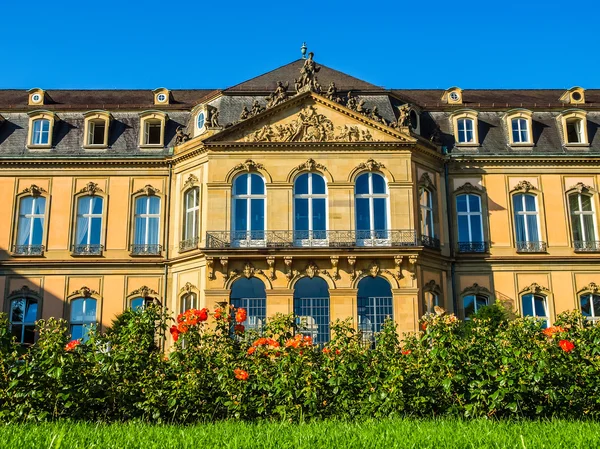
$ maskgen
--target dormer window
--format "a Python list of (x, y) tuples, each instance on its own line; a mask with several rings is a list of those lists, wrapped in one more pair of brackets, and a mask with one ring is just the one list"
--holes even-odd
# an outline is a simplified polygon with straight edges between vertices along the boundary
[(512, 135), (513, 143), (527, 143), (530, 141), (528, 123), (526, 119), (518, 118), (511, 120), (512, 126)]
[(32, 106), (36, 106), (43, 105), (44, 103), (45, 92), (43, 89), (37, 88), (33, 88), (28, 91), (29, 96), (28, 99), (28, 105)]
[(582, 120), (578, 119), (571, 119), (566, 122), (567, 132), (567, 143), (584, 143), (585, 139), (584, 132), (583, 134), (584, 128)]
[(477, 118), (477, 111), (469, 110), (460, 110), (453, 113), (451, 116), (455, 137), (456, 144), (465, 146), (472, 145), (478, 145)]
[(85, 129), (84, 133), (85, 137), (84, 148), (106, 148), (108, 145), (108, 137), (109, 125), (112, 117), (109, 112), (103, 111), (90, 111), (84, 115), (85, 117)]
[(30, 119), (29, 123), (28, 142), (28, 148), (51, 148), (52, 144), (53, 129), (56, 117), (55, 114), (49, 111), (33, 111), (29, 113)]
[(572, 146), (584, 146), (588, 145), (587, 128), (587, 115), (586, 111), (573, 109), (571, 110), (565, 111), (557, 118), (563, 130), (563, 140), (565, 145)]
[(473, 124), (473, 120), (467, 118), (465, 119), (460, 119), (457, 121), (458, 125), (458, 143), (474, 143), (473, 128), (474, 128)]
[(147, 111), (141, 114), (140, 133), (140, 147), (164, 147), (164, 137), (165, 125), (168, 118), (165, 113), (158, 111)]
[(160, 121), (150, 120), (145, 121), (145, 138), (144, 143), (147, 145), (160, 145), (161, 141), (162, 126)]
[(532, 132), (532, 112), (524, 109), (516, 109), (507, 112), (504, 117), (505, 118), (507, 127), (509, 144), (516, 146), (529, 146), (533, 145)]
[(153, 90), (154, 98), (154, 104), (157, 105), (168, 105), (170, 102), (170, 90), (161, 87)]
[(559, 100), (564, 103), (574, 105), (585, 104), (585, 89), (576, 86), (564, 92), (561, 96)]
[(458, 87), (452, 87), (447, 89), (442, 96), (442, 101), (449, 104), (459, 105), (463, 103), (462, 94), (462, 90)]

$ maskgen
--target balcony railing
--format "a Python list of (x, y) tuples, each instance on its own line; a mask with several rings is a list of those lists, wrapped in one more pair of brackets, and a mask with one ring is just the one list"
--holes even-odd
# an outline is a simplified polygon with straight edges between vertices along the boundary
[(31, 256), (42, 256), (45, 249), (45, 245), (13, 245), (13, 251), (12, 251), (14, 255)]
[(424, 235), (422, 236), (421, 237), (421, 241), (423, 246), (434, 249), (440, 249), (440, 240), (434, 237)]
[(536, 253), (547, 252), (547, 246), (546, 242), (542, 241), (517, 241), (517, 252), (523, 252)]
[(131, 247), (130, 254), (135, 256), (144, 255), (152, 256), (161, 255), (162, 249), (162, 245), (156, 244), (132, 244)]
[(485, 253), (489, 252), (489, 246), (488, 242), (458, 242), (458, 253)]
[(190, 250), (195, 249), (198, 247), (199, 238), (195, 236), (195, 238), (188, 239), (180, 241), (179, 246), (179, 250), (182, 251), (186, 251)]
[(577, 252), (600, 252), (600, 241), (574, 241), (574, 250)]
[(101, 255), (104, 249), (103, 245), (97, 244), (80, 244), (76, 245), (72, 245), (72, 255), (88, 255), (97, 256)]
[(280, 231), (206, 231), (206, 249), (233, 248), (283, 248), (306, 247), (329, 248), (374, 247), (414, 247), (418, 245), (415, 230), (386, 230), (364, 231), (349, 230), (321, 231), (299, 231), (284, 230)]

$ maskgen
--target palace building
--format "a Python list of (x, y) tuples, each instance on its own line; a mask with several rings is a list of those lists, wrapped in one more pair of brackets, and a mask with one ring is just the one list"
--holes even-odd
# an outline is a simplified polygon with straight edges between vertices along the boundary
[(0, 303), (10, 319), (13, 335), (22, 343), (34, 342), (33, 324), (39, 318), (60, 317), (68, 320), (73, 338), (84, 338), (90, 325), (106, 326), (123, 310), (158, 301), (174, 312), (229, 303), (248, 309), (247, 327), (258, 328), (273, 313), (296, 313), (317, 343), (329, 340), (331, 321), (350, 317), (366, 339), (371, 339), (388, 316), (397, 322), (399, 331), (416, 331), (420, 317), (438, 305), (465, 319), (484, 305), (500, 301), (523, 315), (533, 315), (549, 323), (562, 311), (579, 309), (592, 320), (600, 317), (600, 240), (598, 232), (600, 165), (600, 90), (472, 90), (453, 87), (443, 90), (385, 89), (316, 63), (312, 54), (230, 88), (199, 90), (0, 90)]

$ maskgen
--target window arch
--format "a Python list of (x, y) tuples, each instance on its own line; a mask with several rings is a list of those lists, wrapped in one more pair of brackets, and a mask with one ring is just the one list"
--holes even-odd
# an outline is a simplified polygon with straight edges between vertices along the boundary
[(253, 276), (249, 278), (241, 277), (232, 283), (230, 297), (230, 304), (236, 308), (244, 308), (247, 313), (247, 319), (242, 323), (248, 329), (261, 331), (266, 321), (266, 297), (265, 286), (263, 281)]
[(454, 112), (451, 116), (456, 144), (465, 146), (474, 145), (478, 145), (478, 115), (477, 111), (466, 109), (462, 109)]
[(28, 146), (30, 148), (52, 148), (53, 132), (56, 116), (53, 112), (42, 110), (39, 110), (28, 113), (29, 117)]
[(70, 300), (70, 331), (72, 339), (82, 339), (83, 341), (87, 341), (89, 332), (96, 324), (97, 320), (97, 300), (91, 297), (81, 297)]
[(103, 249), (102, 238), (102, 229), (104, 198), (97, 195), (85, 195), (77, 197), (75, 233), (73, 253), (79, 255), (100, 255)]
[(38, 318), (39, 307), (38, 309), (39, 302), (37, 298), (30, 295), (21, 294), (10, 299), (10, 307), (9, 316), (11, 335), (15, 338), (17, 343), (22, 344), (33, 344), (35, 340), (35, 323)]
[(160, 240), (161, 199), (160, 196), (153, 194), (157, 191), (147, 186), (144, 190), (145, 194), (134, 197), (134, 233), (132, 251), (132, 255), (160, 255), (163, 247), (159, 244)]
[(388, 217), (389, 197), (385, 178), (380, 174), (371, 172), (360, 174), (356, 179), (355, 184), (355, 206), (356, 222), (357, 244), (360, 246), (375, 246), (382, 242), (389, 241), (388, 228), (389, 221)]
[(482, 206), (481, 196), (476, 194), (465, 193), (456, 195), (456, 205), (458, 228), (458, 244), (460, 252), (484, 252), (486, 248), (484, 239)]
[(544, 295), (532, 293), (522, 295), (522, 310), (523, 316), (529, 316), (539, 318), (543, 323), (543, 327), (548, 327), (549, 323), (549, 311), (548, 306), (547, 297)]
[(595, 322), (600, 321), (600, 294), (589, 291), (581, 294), (580, 293), (579, 300), (582, 314), (589, 320)]
[(296, 316), (299, 332), (312, 338), (314, 342), (318, 344), (327, 343), (330, 338), (329, 326), (330, 320), (330, 301), (328, 285), (326, 281), (319, 277), (303, 277), (297, 281), (294, 287), (294, 313)]
[(517, 251), (530, 252), (545, 251), (545, 243), (541, 241), (541, 234), (537, 195), (529, 193), (518, 193), (513, 195), (513, 204), (515, 224), (515, 228)]
[(464, 316), (467, 321), (473, 314), (477, 313), (480, 308), (489, 305), (489, 298), (487, 295), (477, 294), (472, 294), (463, 296), (463, 304)]
[(327, 190), (325, 178), (318, 173), (309, 172), (298, 175), (294, 182), (294, 240), (298, 246), (312, 246), (327, 239)]
[(200, 231), (199, 227), (200, 225), (199, 218), (200, 202), (199, 197), (200, 193), (200, 189), (196, 186), (185, 191), (184, 196), (184, 208), (183, 231), (183, 240), (180, 245), (181, 250), (196, 248), (198, 243)]
[(254, 173), (244, 173), (239, 175), (233, 180), (232, 201), (232, 244), (235, 246), (250, 246), (259, 245), (264, 242), (265, 234), (266, 198), (266, 191), (264, 178), (258, 174)]
[[(22, 195), (19, 201), (19, 209), (17, 223), (17, 232), (15, 244), (13, 250), (14, 255), (25, 255), (29, 256), (42, 255), (44, 250), (45, 223), (46, 203), (46, 197), (39, 194)], [(40, 192), (43, 190), (33, 185), (29, 190), (34, 192)]]
[(383, 324), (386, 318), (393, 318), (393, 299), (391, 287), (388, 281), (381, 277), (374, 277), (368, 276), (360, 280), (358, 284), (357, 302), (358, 328), (362, 333), (364, 342), (374, 341), (376, 333), (380, 332)]
[(571, 192), (568, 196), (574, 246), (575, 250), (583, 251), (590, 250), (594, 251), (598, 249), (598, 235), (596, 223), (596, 218), (593, 203), (593, 197), (589, 194), (577, 192)]

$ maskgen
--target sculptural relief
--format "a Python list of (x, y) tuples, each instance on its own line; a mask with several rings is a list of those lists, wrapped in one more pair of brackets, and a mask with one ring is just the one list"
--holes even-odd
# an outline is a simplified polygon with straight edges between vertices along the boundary
[(185, 142), (190, 138), (189, 134), (184, 133), (183, 131), (183, 127), (179, 126), (176, 130), (176, 136), (175, 145), (178, 145)]

